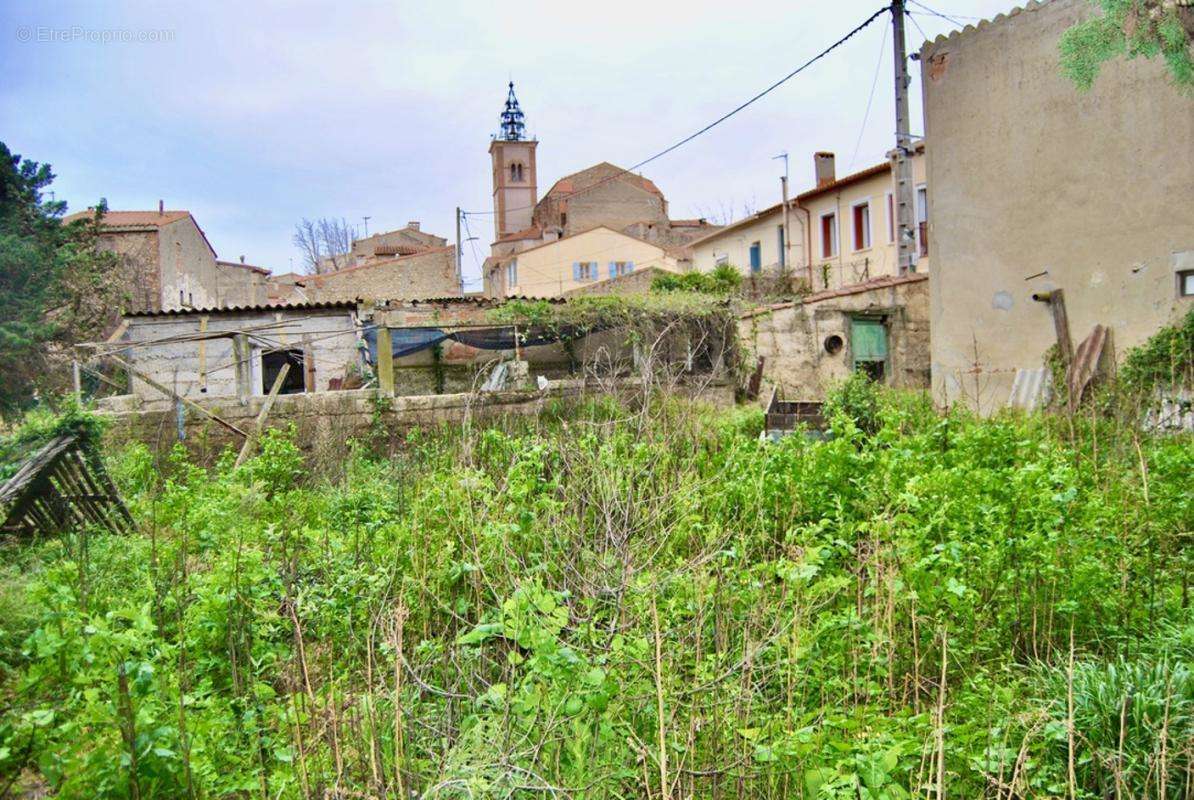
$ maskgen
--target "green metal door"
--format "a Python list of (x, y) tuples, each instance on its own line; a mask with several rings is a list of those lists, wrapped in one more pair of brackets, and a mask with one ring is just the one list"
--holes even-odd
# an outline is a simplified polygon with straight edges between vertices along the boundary
[(881, 320), (862, 318), (852, 319), (851, 336), (851, 350), (855, 363), (862, 362), (887, 361), (888, 351), (887, 331)]

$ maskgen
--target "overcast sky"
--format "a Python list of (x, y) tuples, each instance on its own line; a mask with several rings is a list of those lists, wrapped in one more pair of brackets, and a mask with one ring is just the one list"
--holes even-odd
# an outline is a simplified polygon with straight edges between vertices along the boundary
[[(538, 147), (540, 192), (561, 176), (604, 160), (628, 167), (708, 123), (787, 73), (870, 15), (879, 0), (782, 0), (728, 5), (724, 2), (504, 3), (450, 0), (335, 5), (248, 2), (55, 4), (0, 2), (0, 137), (13, 151), (54, 166), (56, 196), (78, 211), (104, 196), (112, 209), (151, 209), (163, 198), (168, 208), (191, 210), (222, 259), (239, 257), (281, 273), (302, 263), (290, 239), (301, 217), (341, 216), (374, 232), (420, 219), (423, 229), (454, 238), (454, 206), (484, 213), (492, 208), (488, 146), (512, 78)], [(839, 174), (879, 162), (894, 139), (890, 21), (884, 16), (838, 51), (731, 120), (643, 170), (667, 195), (672, 217), (741, 215), (779, 200), (780, 151), (789, 152), (793, 193), (811, 185), (813, 150), (835, 150)], [(926, 0), (927, 5), (964, 23), (1011, 9), (1013, 0)], [(474, 282), (493, 235), (491, 215), (469, 220), (477, 241), (465, 246), (465, 275)], [(907, 36), (909, 50), (955, 26), (910, 4), (915, 14)], [(919, 71), (914, 63), (912, 131), (920, 134)], [(106, 31), (158, 41), (94, 41)], [(863, 123), (877, 75), (872, 109)]]

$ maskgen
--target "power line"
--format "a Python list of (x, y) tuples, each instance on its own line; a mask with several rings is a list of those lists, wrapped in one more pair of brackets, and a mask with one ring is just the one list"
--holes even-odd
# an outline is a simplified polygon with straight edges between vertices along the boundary
[[(468, 222), (468, 213), (462, 211), (461, 216), (465, 229), (473, 256), (475, 265), (481, 276), (483, 282), (485, 277), (481, 260), (478, 254), (476, 244), (476, 238), (472, 234)], [(463, 291), (463, 276), (461, 276), (462, 284)]]
[[(629, 173), (633, 172), (687, 144), (747, 108), (802, 72), (844, 44), (879, 18), (890, 11), (890, 6), (884, 6), (832, 44), (789, 73), (730, 111), (691, 134), (649, 157), (598, 182), (565, 195), (561, 199), (567, 199), (595, 188)], [(507, 209), (507, 213), (534, 208), (533, 205), (512, 209)], [(475, 215), (489, 215), (495, 212), (468, 212)]]
[(856, 161), (871, 110), (883, 61), (887, 38), (887, 29), (885, 26), (883, 38), (881, 42), (879, 58), (876, 67), (865, 113), (852, 157), (847, 167), (847, 171), (851, 170)]
[(907, 12), (908, 18), (916, 28), (926, 42), (930, 40), (929, 36), (919, 24), (911, 12)]
[[(933, 15), (946, 20), (960, 28), (965, 27), (958, 19), (937, 11), (916, 0), (908, 0), (908, 1), (921, 8)], [(979, 19), (976, 17), (969, 17), (969, 19)]]

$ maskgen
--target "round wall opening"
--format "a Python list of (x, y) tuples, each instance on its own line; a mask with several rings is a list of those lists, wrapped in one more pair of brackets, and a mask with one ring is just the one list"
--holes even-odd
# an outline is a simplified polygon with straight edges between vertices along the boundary
[(840, 335), (832, 334), (824, 339), (824, 348), (827, 353), (831, 355), (836, 355), (843, 349), (844, 341)]

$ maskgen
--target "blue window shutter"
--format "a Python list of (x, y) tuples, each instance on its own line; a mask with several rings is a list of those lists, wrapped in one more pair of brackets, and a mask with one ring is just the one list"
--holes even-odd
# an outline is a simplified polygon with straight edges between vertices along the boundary
[(608, 273), (610, 278), (613, 278), (617, 276), (617, 262), (611, 261), (608, 264)]
[(626, 273), (633, 272), (635, 266), (633, 261), (631, 261), (626, 263)]
[(573, 280), (579, 282), (581, 279), (580, 262), (573, 262)]

